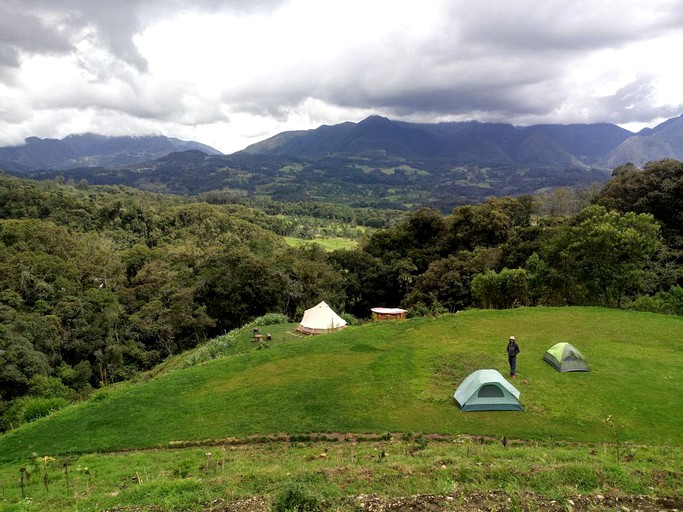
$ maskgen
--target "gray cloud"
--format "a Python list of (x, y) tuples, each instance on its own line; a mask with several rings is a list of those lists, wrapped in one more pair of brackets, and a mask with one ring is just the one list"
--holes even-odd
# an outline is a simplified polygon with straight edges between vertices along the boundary
[[(683, 10), (679, 4), (671, 3), (652, 6), (647, 15), (629, 5), (582, 1), (538, 2), (529, 0), (509, 2), (482, 2), (474, 8), (470, 2), (453, 2), (433, 32), (422, 40), (403, 39), (396, 33), (382, 46), (371, 48), (356, 48), (341, 56), (327, 67), (318, 63), (304, 64), (295, 70), (296, 78), (289, 76), (267, 76), (267, 85), (236, 92), (245, 109), (276, 115), (312, 97), (344, 107), (375, 109), (401, 116), (473, 116), (510, 121), (548, 117), (561, 108), (572, 93), (572, 85), (564, 80), (590, 51), (609, 50), (673, 31), (680, 33)], [(571, 121), (643, 121), (677, 113), (681, 105), (652, 107), (651, 81), (639, 79), (611, 96), (585, 101), (592, 109), (589, 117), (577, 111)]]
[(236, 0), (226, 3), (209, 0), (125, 0), (107, 1), (85, 0), (6, 0), (0, 7), (0, 38), (4, 51), (0, 55), (0, 64), (16, 66), (18, 52), (37, 53), (67, 53), (72, 50), (77, 39), (86, 29), (94, 30), (101, 44), (116, 57), (140, 70), (145, 70), (147, 65), (134, 44), (133, 37), (148, 23), (177, 12), (214, 12), (226, 10), (233, 12), (247, 13), (270, 8), (280, 4), (285, 0)]
[[(253, 76), (232, 64), (234, 58), (270, 36), (269, 27), (256, 28), (240, 46), (223, 49), (224, 61), (209, 64), (232, 69), (232, 75), (210, 85), (223, 94), (209, 94), (191, 75), (175, 81), (156, 76), (134, 39), (159, 21), (194, 14), (234, 13), (246, 19), (257, 14), (264, 18), (297, 0), (233, 0), (224, 3), (211, 0), (5, 0), (0, 6), (0, 79), (22, 101), (0, 103), (0, 127), (27, 130), (36, 125), (48, 131), (49, 121), (76, 112), (92, 112), (98, 127), (106, 126), (107, 115), (140, 120), (140, 126), (189, 126), (227, 123), (227, 115), (252, 115), (274, 125), (287, 122), (312, 101), (359, 115), (368, 112), (426, 121), (448, 118), (521, 123), (536, 122), (643, 122), (680, 114), (681, 105), (665, 105), (657, 100), (657, 77), (645, 71), (634, 76), (617, 76), (618, 70), (601, 78), (599, 69), (578, 84), (572, 78), (595, 52), (622, 52), (624, 48), (662, 36), (683, 33), (683, 2), (654, 1), (643, 6), (638, 1), (598, 2), (591, 0), (518, 0), (474, 3), (464, 0), (435, 0), (424, 5), (424, 10), (440, 9), (428, 26), (392, 24), (390, 13), (367, 24), (349, 25), (344, 47), (339, 45), (327, 57), (313, 50), (320, 44), (315, 35), (292, 48), (283, 65), (256, 67)], [(21, 81), (25, 57), (38, 55), (64, 56), (76, 65), (80, 74), (46, 91)], [(335, 27), (337, 20), (322, 15), (290, 30), (303, 35), (312, 27)], [(591, 79), (597, 88), (606, 79), (619, 80), (619, 85), (600, 95), (593, 93)], [(351, 1), (349, 9), (358, 8), (358, 18), (366, 13)], [(250, 125), (244, 132), (260, 132)], [(272, 40), (274, 51), (282, 41)], [(93, 51), (78, 49), (85, 43)], [(250, 80), (237, 80), (244, 73)]]
[(646, 123), (654, 119), (669, 118), (681, 115), (681, 105), (657, 105), (653, 100), (655, 89), (653, 82), (654, 77), (642, 76), (620, 88), (614, 95), (598, 99), (591, 107), (594, 115), (606, 122), (623, 123), (624, 112), (628, 112), (629, 121)]
[(670, 30), (680, 30), (680, 24), (683, 19), (683, 10), (680, 4), (672, 2), (646, 5), (633, 2), (597, 2), (590, 0), (560, 0), (540, 3), (533, 0), (518, 0), (509, 2), (482, 2), (476, 9), (468, 8), (461, 2), (455, 2), (449, 12), (450, 20), (460, 27), (462, 38), (479, 47), (502, 50), (506, 53), (529, 52), (535, 54), (546, 51), (570, 51), (603, 48), (658, 36)]
[(32, 53), (64, 53), (69, 51), (72, 47), (68, 37), (60, 28), (34, 14), (24, 12), (19, 3), (13, 0), (0, 4), (0, 65), (8, 67), (15, 67), (19, 65), (19, 54), (21, 50)]
[(332, 62), (301, 62), (293, 69), (286, 69), (283, 73), (265, 74), (257, 87), (250, 84), (241, 89), (232, 89), (223, 96), (225, 100), (255, 114), (277, 115), (312, 97), (343, 107), (370, 109), (384, 109), (388, 113), (403, 115), (425, 114), (466, 115), (473, 112), (490, 111), (503, 116), (514, 111), (540, 115), (552, 111), (554, 102), (561, 100), (561, 93), (552, 82), (567, 70), (565, 51), (560, 59), (557, 52), (546, 52), (532, 57), (523, 53), (482, 53), (467, 42), (461, 43), (456, 36), (437, 32), (430, 39), (418, 41), (404, 40), (400, 42), (390, 41), (378, 48), (356, 47), (339, 56)]

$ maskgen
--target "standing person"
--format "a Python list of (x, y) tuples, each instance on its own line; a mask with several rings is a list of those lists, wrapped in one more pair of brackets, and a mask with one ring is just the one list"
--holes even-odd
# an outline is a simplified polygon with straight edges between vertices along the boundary
[(509, 341), (507, 348), (508, 359), (510, 367), (510, 374), (511, 378), (516, 379), (516, 359), (517, 355), (520, 351), (519, 345), (516, 343), (515, 336), (510, 336)]

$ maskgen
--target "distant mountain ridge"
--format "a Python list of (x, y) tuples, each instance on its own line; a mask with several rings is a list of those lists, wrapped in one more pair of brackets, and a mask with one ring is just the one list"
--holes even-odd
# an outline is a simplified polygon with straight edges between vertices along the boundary
[(605, 162), (608, 167), (614, 167), (629, 162), (641, 168), (646, 162), (668, 158), (683, 160), (683, 115), (670, 119), (651, 129), (630, 137), (611, 152)]
[(263, 141), (251, 145), (237, 153), (255, 155), (271, 155), (316, 158), (334, 155), (366, 155), (370, 154), (409, 158), (432, 158), (453, 160), (456, 164), (487, 165), (520, 165), (532, 167), (581, 169), (586, 168), (610, 169), (629, 162), (642, 167), (649, 160), (683, 157), (683, 116), (671, 119), (652, 129), (636, 134), (611, 123), (561, 125), (557, 124), (521, 127), (500, 123), (461, 122), (430, 124), (410, 123), (390, 120), (379, 116), (372, 116), (358, 123), (349, 122), (302, 131), (283, 132)]
[(64, 170), (81, 167), (110, 167), (114, 168), (136, 164), (157, 159), (174, 152), (190, 150), (198, 150), (211, 155), (222, 154), (214, 148), (198, 142), (181, 140), (160, 135), (136, 136), (105, 136), (89, 133), (77, 135), (70, 135), (62, 139), (43, 139), (36, 137), (28, 137), (23, 145), (0, 147), (0, 168), (10, 171), (28, 171), (42, 169)]
[(308, 130), (284, 132), (227, 156), (203, 144), (162, 137), (105, 137), (94, 135), (70, 136), (60, 141), (30, 138), (24, 146), (0, 148), (0, 170), (25, 178), (44, 179), (66, 179), (74, 183), (101, 185), (121, 184), (163, 193), (235, 195), (289, 202), (298, 201), (334, 202), (356, 207), (408, 209), (427, 204), (448, 213), (456, 205), (477, 203), (493, 197), (546, 193), (559, 187), (586, 188), (608, 180), (614, 168), (629, 162), (641, 167), (649, 161), (671, 158), (683, 160), (683, 116), (671, 119), (655, 127), (636, 134), (612, 124), (541, 125), (518, 127), (509, 124), (476, 122), (423, 124), (394, 121), (378, 116), (372, 116), (358, 123), (349, 122)]
[[(371, 116), (357, 123), (349, 122), (314, 129), (282, 132), (232, 154), (240, 155), (279, 156), (314, 159), (335, 156), (347, 158), (368, 156), (413, 159), (433, 159), (450, 161), (455, 165), (500, 165), (550, 169), (596, 169), (609, 170), (628, 162), (641, 167), (649, 161), (665, 158), (683, 159), (683, 114), (637, 134), (613, 124), (553, 124), (519, 127), (506, 123), (454, 122), (432, 124), (395, 121), (379, 116)], [(210, 155), (221, 155), (220, 151), (199, 142), (181, 140), (160, 135), (110, 137), (88, 133), (56, 139), (27, 138), (23, 145), (0, 147), (0, 169), (12, 172), (23, 172), (97, 167), (115, 169), (152, 161), (175, 152), (197, 150)]]

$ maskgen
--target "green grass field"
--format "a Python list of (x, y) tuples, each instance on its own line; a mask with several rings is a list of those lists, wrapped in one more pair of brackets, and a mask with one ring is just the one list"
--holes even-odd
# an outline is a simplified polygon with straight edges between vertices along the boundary
[[(596, 308), (525, 308), (503, 311), (470, 311), (434, 318), (364, 324), (332, 334), (310, 337), (294, 336), (292, 323), (261, 328), (273, 336), (270, 349), (258, 350), (248, 329), (238, 335), (227, 357), (181, 370), (185, 355), (137, 380), (100, 390), (92, 399), (0, 436), (0, 510), (101, 510), (116, 503), (142, 504), (144, 510), (204, 510), (215, 494), (235, 499), (261, 495), (271, 507), (288, 479), (322, 495), (340, 510), (358, 510), (357, 505), (344, 502), (349, 496), (368, 491), (396, 497), (419, 493), (452, 493), (451, 497), (493, 488), (522, 500), (530, 492), (549, 498), (594, 493), (682, 497), (683, 395), (683, 318)], [(475, 369), (493, 368), (507, 374), (506, 340), (513, 333), (521, 346), (516, 384), (525, 412), (461, 413), (452, 396), (459, 383)], [(72, 469), (72, 489), (58, 466), (52, 468), (53, 492), (33, 480), (31, 507), (22, 501), (18, 484), (19, 469), (31, 453), (51, 456)], [(558, 373), (541, 359), (545, 350), (558, 341), (570, 341), (584, 353), (592, 369), (591, 373)], [(419, 434), (445, 434), (444, 440), (420, 447), (419, 457), (414, 456), (415, 437)], [(283, 441), (252, 445), (255, 438), (295, 433), (302, 443)], [(362, 444), (330, 440), (340, 433), (371, 439)], [(498, 442), (504, 436), (512, 442), (506, 450)], [(378, 464), (381, 451), (388, 453), (386, 465)], [(479, 445), (471, 436), (482, 436), (487, 445)], [(83, 467), (96, 468), (86, 478)], [(178, 448), (203, 443), (203, 448)]]
[[(50, 462), (20, 488), (18, 465), (0, 466), (0, 510), (9, 512), (170, 511), (207, 511), (334, 510), (344, 512), (367, 510), (542, 511), (589, 510), (593, 512), (618, 510), (663, 511), (683, 507), (681, 448), (637, 446), (628, 449), (627, 456), (616, 460), (614, 448), (608, 445), (570, 446), (561, 443), (502, 446), (498, 441), (484, 443), (462, 436), (444, 442), (404, 437), (371, 441), (307, 441), (238, 445), (216, 445), (170, 450), (149, 450), (64, 457)], [(47, 488), (44, 482), (45, 472), (50, 480)]]
[(316, 244), (322, 246), (327, 251), (332, 251), (340, 249), (354, 249), (358, 246), (358, 241), (345, 238), (341, 238), (337, 237), (333, 238), (326, 238), (304, 239), (286, 236), (284, 238), (287, 244), (292, 247), (298, 247), (309, 244)]
[[(614, 431), (603, 421), (611, 414), (620, 441), (682, 445), (683, 429), (681, 382), (683, 369), (683, 318), (605, 309), (575, 308), (541, 309), (525, 308), (507, 311), (471, 311), (432, 319), (424, 318), (351, 327), (335, 334), (304, 338), (287, 335), (281, 325), (272, 349), (241, 353), (198, 366), (163, 374), (146, 382), (116, 386), (100, 392), (96, 398), (0, 436), (0, 461), (18, 460), (33, 452), (54, 454), (162, 446), (174, 441), (213, 439), (285, 432), (422, 432), (500, 436), (518, 439), (598, 442), (614, 440)], [(526, 412), (461, 413), (452, 397), (457, 385), (471, 372), (480, 368), (495, 368), (506, 374), (505, 342), (510, 334), (515, 334), (521, 345), (516, 382)], [(584, 353), (593, 371), (588, 373), (559, 374), (541, 359), (546, 348), (561, 340), (571, 341)]]

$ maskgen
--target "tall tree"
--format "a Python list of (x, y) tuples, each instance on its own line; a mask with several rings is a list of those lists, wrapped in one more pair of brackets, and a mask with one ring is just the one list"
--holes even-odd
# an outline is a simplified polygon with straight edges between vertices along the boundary
[(285, 277), (275, 269), (273, 263), (246, 250), (230, 250), (210, 257), (196, 268), (199, 284), (196, 296), (199, 303), (205, 307), (208, 315), (216, 321), (216, 332), (221, 333), (242, 325), (252, 319), (266, 313), (283, 311), (287, 290)]
[(623, 215), (613, 211), (609, 212), (602, 206), (595, 205), (586, 208), (568, 225), (560, 228), (542, 249), (541, 260), (534, 259), (535, 280), (554, 292), (561, 288), (571, 294), (566, 297), (567, 303), (582, 303), (618, 307), (627, 291), (636, 295), (644, 285), (650, 260), (661, 246), (660, 229), (652, 215), (629, 212)]
[(402, 303), (408, 308), (425, 307), (429, 310), (438, 310), (442, 308), (448, 311), (453, 312), (473, 306), (472, 289), (472, 278), (478, 274), (496, 267), (500, 258), (500, 250), (495, 248), (485, 248), (481, 247), (471, 251), (461, 251), (454, 255), (432, 262), (427, 270), (416, 278), (415, 285)]
[(662, 224), (662, 235), (670, 246), (679, 249), (683, 249), (683, 162), (668, 159), (648, 163), (642, 171), (631, 165), (625, 165), (614, 170), (613, 176), (598, 195), (596, 202), (604, 207), (624, 213), (631, 211), (637, 213), (649, 213)]

